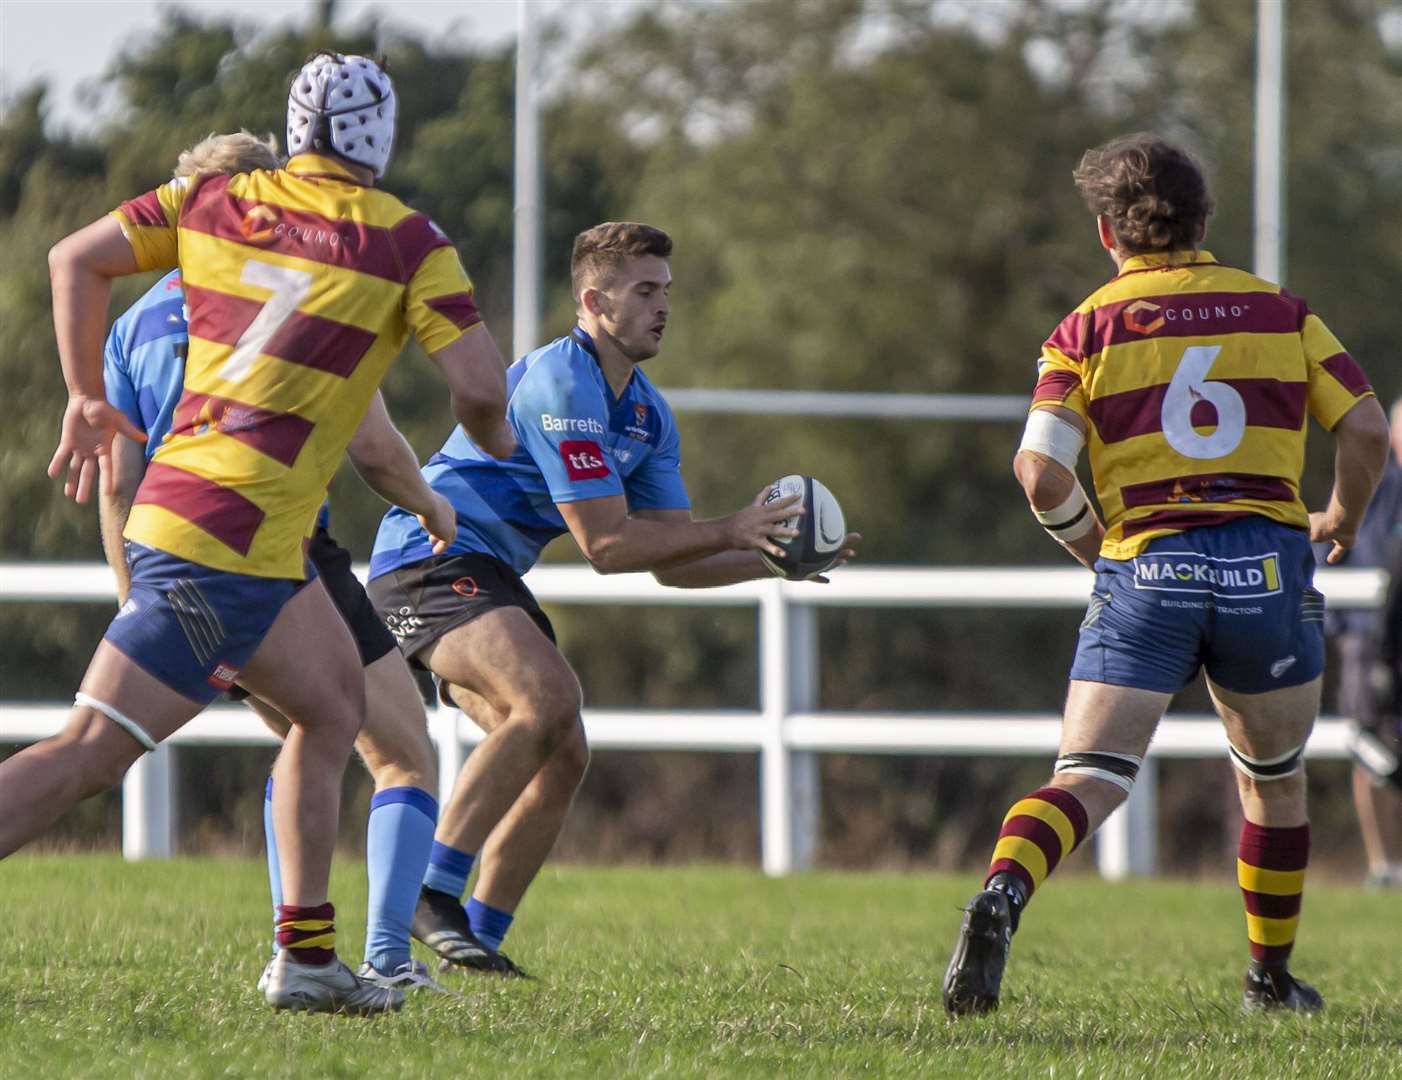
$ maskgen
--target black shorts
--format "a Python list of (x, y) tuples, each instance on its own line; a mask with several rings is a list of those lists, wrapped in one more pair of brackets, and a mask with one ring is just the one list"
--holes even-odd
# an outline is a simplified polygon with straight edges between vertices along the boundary
[[(336, 542), (324, 528), (318, 528), (309, 543), (307, 555), (354, 638), (363, 666), (367, 667), (387, 654), (396, 647), (395, 639), (378, 615), (365, 589), (353, 572), (351, 554)], [(231, 700), (240, 701), (248, 697), (248, 691), (235, 685), (227, 693)]]
[(476, 552), (432, 557), (371, 579), (367, 587), (370, 598), (412, 666), (423, 669), (416, 655), (447, 632), (492, 610), (514, 606), (525, 611), (553, 644), (557, 642), (553, 627), (529, 589), (511, 566), (493, 557)]

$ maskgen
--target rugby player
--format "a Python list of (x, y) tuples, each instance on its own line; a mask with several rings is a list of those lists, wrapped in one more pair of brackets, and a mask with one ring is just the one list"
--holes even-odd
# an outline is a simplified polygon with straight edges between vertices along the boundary
[[(588, 762), (579, 681), (558, 649), (550, 622), (521, 579), (549, 541), (568, 531), (594, 568), (603, 573), (650, 570), (663, 584), (691, 588), (723, 585), (770, 575), (759, 555), (794, 533), (779, 524), (793, 513), (792, 498), (764, 505), (765, 489), (750, 505), (725, 518), (695, 522), (681, 474), (679, 436), (670, 408), (640, 367), (660, 350), (669, 311), (671, 239), (659, 229), (638, 223), (606, 223), (583, 232), (575, 240), (570, 268), (578, 321), (570, 333), (516, 361), (508, 370), (508, 417), (520, 445), (512, 457), (496, 461), (458, 428), (424, 467), (424, 476), (459, 510), (457, 538), (438, 556), (412, 514), (392, 508), (381, 524), (372, 556), (368, 591), (410, 660), (437, 675), (444, 695), (488, 734), (469, 756), (443, 811), (413, 930), (449, 964), (473, 967), (479, 943), (498, 951), (520, 901), (558, 836)], [(484, 863), (466, 908), (459, 902), (479, 853)], [(835, 562), (852, 556), (853, 533)]]
[[(437, 988), (422, 963), (410, 960), (410, 925), (437, 818), (435, 759), (415, 681), (394, 642), (352, 571), (350, 554), (329, 535), (329, 506), (323, 504), (307, 554), (355, 640), (365, 672), (367, 715), (355, 745), (375, 780), (368, 825), (366, 857), (369, 888), (365, 961), (358, 973), (383, 985)], [(179, 414), (189, 336), (178, 269), (165, 276), (113, 324), (104, 352), (106, 397), (148, 436), (144, 447), (118, 434), (112, 444), (116, 491), (99, 499), (105, 553), (117, 579), (119, 604), (126, 602), (130, 576), (122, 533), (150, 455), (163, 443), (203, 421), (198, 415)], [(455, 531), (454, 508), (424, 483), (415, 454), (391, 422), (378, 390), (347, 451), (358, 472), (386, 501), (415, 510), (442, 547)], [(276, 146), (245, 133), (211, 136), (180, 155), (175, 178), (211, 172), (233, 173), (278, 168)], [(282, 901), (276, 840), (272, 820), (270, 779), (264, 802), (264, 822), (274, 914)], [(249, 697), (250, 704), (280, 737), (286, 736), (289, 722), (268, 704)], [(228, 692), (236, 698), (249, 698), (237, 685)]]
[(64, 493), (86, 503), (100, 472), (104, 491), (115, 490), (110, 447), (116, 433), (144, 443), (145, 435), (104, 397), (101, 353), (111, 278), (179, 265), (188, 308), (189, 340), (182, 405), (204, 419), (157, 448), (141, 481), (125, 531), (130, 549), (131, 592), (93, 656), (65, 730), (0, 762), (0, 857), (20, 848), (79, 800), (117, 783), (141, 751), (152, 749), (237, 680), (293, 722), (274, 769), (273, 799), (284, 901), (279, 910), (279, 951), (265, 993), (274, 1008), (370, 1012), (400, 1007), (404, 992), (359, 978), (335, 957), (334, 907), (326, 900), (342, 773), (365, 714), (364, 682), (352, 637), (304, 556), (327, 485), (390, 363), (412, 331), (448, 381), (454, 414), (491, 454), (512, 454), (515, 440), (504, 418), (504, 367), (475, 310), (471, 285), (448, 239), (427, 219), (373, 186), (388, 164), (396, 120), (393, 85), (377, 64), (361, 57), (319, 52), (297, 73), (290, 92), (287, 137), (291, 158), (284, 169), (177, 179), (122, 205), (109, 216), (63, 239), (50, 253), (56, 335), (69, 398), (50, 475), (69, 465)]
[[(1059, 755), (1049, 782), (1013, 805), (1003, 822), (983, 890), (969, 903), (943, 984), (944, 1005), (954, 1015), (995, 1008), (1010, 942), (1026, 905), (1048, 874), (1127, 797), (1158, 722), (1170, 701), (1202, 668), (1228, 736), (1244, 817), (1237, 862), (1250, 950), (1243, 997), (1247, 1009), (1319, 1010), (1322, 996), (1288, 971), (1310, 845), (1303, 753), (1321, 699), (1323, 597), (1312, 587), (1312, 539), (1332, 542), (1330, 562), (1352, 544), (1388, 453), (1388, 425), (1362, 370), (1304, 301), (1199, 249), (1214, 202), (1202, 172), (1188, 154), (1154, 135), (1137, 133), (1086, 152), (1074, 176), (1118, 273), (1063, 321), (1043, 346), (1031, 414), (1014, 466), (1037, 520), (1096, 576), (1070, 677)], [(1327, 510), (1309, 515), (1299, 496), (1308, 411), (1336, 440), (1335, 484)], [(1087, 439), (1103, 525), (1075, 476), (1076, 461)]]

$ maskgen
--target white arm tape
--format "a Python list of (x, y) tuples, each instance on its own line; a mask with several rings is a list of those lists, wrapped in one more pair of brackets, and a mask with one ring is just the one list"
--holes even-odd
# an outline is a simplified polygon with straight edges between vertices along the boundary
[(1078, 479), (1074, 488), (1062, 503), (1047, 512), (1034, 509), (1034, 515), (1052, 537), (1064, 544), (1077, 540), (1089, 533), (1095, 526), (1097, 518)]
[(1074, 425), (1047, 409), (1037, 409), (1029, 415), (1019, 450), (1034, 452), (1050, 458), (1074, 473), (1081, 451), (1085, 444), (1085, 434)]

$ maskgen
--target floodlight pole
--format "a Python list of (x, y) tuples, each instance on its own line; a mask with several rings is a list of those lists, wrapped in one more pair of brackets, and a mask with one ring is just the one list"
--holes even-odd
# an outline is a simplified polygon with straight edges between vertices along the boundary
[(1285, 271), (1284, 143), (1285, 95), (1285, 0), (1257, 0), (1257, 50), (1255, 116), (1255, 187), (1253, 233), (1253, 269), (1255, 274), (1277, 283), (1283, 283)]
[(517, 0), (518, 26), (515, 81), (515, 190), (514, 213), (513, 358), (523, 356), (538, 345), (541, 308), (542, 255), (540, 137), (535, 74), (535, 40), (530, 0)]

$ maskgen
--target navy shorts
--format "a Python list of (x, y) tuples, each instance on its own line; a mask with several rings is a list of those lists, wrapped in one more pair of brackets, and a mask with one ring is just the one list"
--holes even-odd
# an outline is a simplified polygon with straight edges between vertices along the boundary
[(1323, 670), (1323, 596), (1313, 587), (1314, 556), (1305, 533), (1258, 516), (1227, 524), (1197, 528), (1153, 540), (1140, 555), (1127, 560), (1098, 559), (1092, 597), (1082, 626), (1070, 678), (1170, 693), (1182, 691), (1203, 667), (1212, 681), (1230, 691), (1250, 695), (1302, 684), (1317, 678)]
[(216, 570), (140, 544), (126, 544), (132, 582), (129, 597), (108, 628), (104, 638), (152, 676), (186, 697), (204, 706), (232, 685), (251, 658), (288, 600), (317, 576), (309, 565), (306, 581), (264, 578)]

